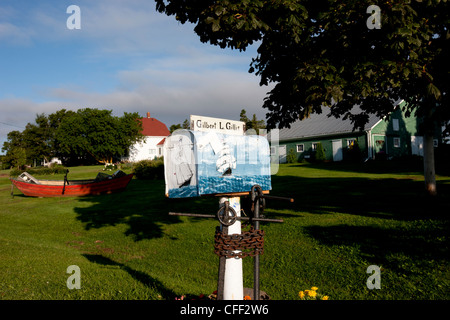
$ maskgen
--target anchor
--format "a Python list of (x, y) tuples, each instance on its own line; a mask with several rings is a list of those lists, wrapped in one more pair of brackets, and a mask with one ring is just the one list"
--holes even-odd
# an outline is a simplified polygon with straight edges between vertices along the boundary
[[(181, 213), (169, 212), (169, 215), (176, 216), (184, 216), (202, 218), (215, 218), (220, 222), (221, 226), (216, 228), (216, 238), (215, 253), (219, 255), (219, 268), (217, 298), (219, 300), (224, 300), (224, 285), (226, 261), (227, 258), (242, 258), (248, 256), (253, 256), (254, 260), (254, 276), (253, 297), (255, 301), (260, 299), (259, 277), (260, 269), (260, 262), (259, 257), (263, 250), (263, 241), (264, 231), (260, 230), (260, 222), (268, 222), (283, 223), (283, 219), (274, 219), (266, 218), (261, 215), (265, 207), (266, 199), (279, 200), (293, 202), (295, 199), (264, 194), (262, 188), (258, 185), (253, 185), (248, 195), (251, 201), (251, 215), (247, 217), (238, 216), (235, 209), (230, 205), (228, 200), (224, 201), (222, 205), (215, 215), (207, 214)], [(250, 231), (239, 235), (237, 234), (228, 235), (228, 227), (232, 226), (237, 221), (249, 221), (252, 226)], [(250, 251), (243, 252), (243, 249), (249, 249)], [(239, 196), (244, 195), (239, 192)]]

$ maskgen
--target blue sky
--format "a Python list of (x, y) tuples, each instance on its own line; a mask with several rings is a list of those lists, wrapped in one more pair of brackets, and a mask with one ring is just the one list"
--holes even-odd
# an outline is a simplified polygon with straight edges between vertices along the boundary
[[(259, 86), (259, 78), (247, 72), (252, 58), (256, 56), (256, 45), (244, 52), (234, 51), (201, 43), (190, 24), (181, 25), (175, 19), (156, 12), (154, 0), (97, 0), (93, 1), (67, 0), (0, 0), (0, 147), (9, 131), (23, 129), (28, 122), (33, 123), (36, 115), (41, 113), (50, 114), (62, 108), (74, 110), (87, 107), (113, 110), (115, 115), (121, 115), (125, 112), (137, 112), (143, 116), (148, 112), (168, 125), (182, 122), (192, 114), (233, 119), (238, 119), (240, 110), (245, 108), (249, 117), (254, 113), (260, 118), (264, 118), (266, 111), (261, 106), (266, 93), (271, 88)], [(81, 9), (81, 30), (68, 30), (66, 23), (71, 14), (65, 12), (72, 3)]]

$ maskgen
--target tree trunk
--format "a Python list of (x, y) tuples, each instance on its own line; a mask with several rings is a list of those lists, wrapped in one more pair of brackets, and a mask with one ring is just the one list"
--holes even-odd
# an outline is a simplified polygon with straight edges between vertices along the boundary
[(425, 189), (427, 194), (431, 196), (437, 195), (435, 175), (434, 145), (433, 143), (434, 137), (435, 128), (435, 124), (432, 117), (433, 112), (430, 106), (425, 114), (423, 125), (423, 132), (424, 136), (423, 141), (423, 145), (424, 151), (423, 155), (424, 167), (424, 173)]
[(424, 163), (424, 172), (425, 188), (428, 195), (434, 196), (437, 194), (436, 185), (435, 172), (434, 149), (433, 138), (433, 134), (426, 130), (424, 134), (424, 159), (423, 157)]

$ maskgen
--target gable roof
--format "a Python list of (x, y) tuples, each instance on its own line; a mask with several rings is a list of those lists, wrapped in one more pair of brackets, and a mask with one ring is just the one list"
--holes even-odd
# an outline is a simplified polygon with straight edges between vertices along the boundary
[(162, 145), (164, 145), (166, 138), (163, 138), (157, 145), (157, 146)]
[(152, 118), (148, 116), (141, 119), (142, 125), (143, 131), (142, 129), (142, 134), (145, 136), (167, 136), (171, 133), (170, 132), (165, 124), (158, 120), (154, 118)]
[[(327, 107), (322, 107), (322, 113), (320, 114), (315, 113), (310, 115), (310, 117), (303, 120), (297, 120), (296, 122), (292, 123), (290, 128), (284, 128), (279, 130), (279, 141), (297, 139), (311, 137), (342, 134), (346, 133), (359, 132), (359, 130), (353, 131), (353, 125), (350, 119), (343, 120), (342, 118), (336, 118), (333, 116), (329, 116), (331, 110)], [(382, 119), (373, 114), (369, 114), (369, 120), (364, 127), (364, 131), (369, 130)], [(361, 112), (358, 106), (354, 106), (351, 112), (356, 115)]]

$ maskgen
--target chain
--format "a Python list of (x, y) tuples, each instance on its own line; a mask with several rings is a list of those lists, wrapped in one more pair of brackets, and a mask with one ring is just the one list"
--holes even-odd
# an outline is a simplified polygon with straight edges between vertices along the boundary
[(228, 235), (221, 231), (219, 226), (216, 229), (214, 250), (215, 254), (229, 258), (244, 258), (249, 256), (254, 257), (254, 256), (263, 254), (264, 248), (264, 234), (265, 234), (263, 230), (255, 230), (252, 226), (249, 231), (245, 231), (241, 234), (236, 234)]

